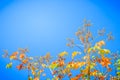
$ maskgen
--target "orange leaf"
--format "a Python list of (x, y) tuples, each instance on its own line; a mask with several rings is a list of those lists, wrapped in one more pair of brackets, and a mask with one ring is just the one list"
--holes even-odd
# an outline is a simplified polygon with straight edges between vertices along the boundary
[(29, 59), (27, 58), (21, 61), (23, 62), (21, 63), (26, 64), (27, 63)]
[(23, 68), (23, 64), (21, 64), (15, 67), (19, 70), (21, 70)]
[(21, 59), (25, 58), (25, 54), (23, 53), (21, 53), (19, 57), (21, 58), (19, 59)]

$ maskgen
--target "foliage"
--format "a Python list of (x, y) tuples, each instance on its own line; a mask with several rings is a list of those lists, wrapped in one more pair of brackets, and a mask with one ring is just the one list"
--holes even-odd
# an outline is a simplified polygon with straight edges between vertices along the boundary
[[(66, 76), (71, 80), (80, 80), (78, 79), (87, 80), (93, 79), (102, 80), (108, 79), (115, 80), (120, 79), (120, 57), (119, 53), (114, 53), (105, 47), (106, 43), (109, 41), (114, 39), (114, 36), (113, 38), (112, 33), (106, 34), (104, 28), (100, 30), (98, 30), (98, 35), (94, 36), (90, 30), (90, 29), (92, 26), (90, 22), (85, 20), (83, 26), (74, 34), (78, 37), (77, 38), (80, 43), (81, 44), (76, 44), (74, 40), (74, 39), (67, 38), (68, 41), (67, 46), (71, 48), (76, 47), (78, 47), (79, 51), (74, 51), (70, 54), (68, 52), (64, 51), (58, 54), (58, 55), (57, 59), (53, 61), (52, 59), (53, 57), (48, 52), (46, 55), (37, 57), (30, 57), (26, 54), (30, 51), (27, 49), (21, 49), (21, 48), (9, 55), (7, 51), (3, 51), (5, 52), (3, 56), (5, 58), (9, 58), (11, 62), (6, 65), (6, 68), (12, 68), (13, 61), (17, 61), (20, 63), (15, 67), (19, 70), (27, 70), (28, 72), (28, 80), (40, 80), (40, 78), (41, 74), (44, 78), (47, 74), (45, 73), (45, 69), (49, 69), (52, 76), (53, 76), (52, 80), (61, 80), (65, 78)], [(111, 66), (111, 65), (115, 67), (116, 72), (116, 76), (114, 76), (110, 75), (110, 71), (111, 73), (113, 69)], [(71, 61), (67, 62), (66, 61), (66, 56), (67, 56), (70, 55), (71, 55)], [(75, 73), (72, 71), (79, 71), (79, 74), (76, 74), (76, 76), (72, 75)], [(98, 40), (98, 37), (103, 38), (103, 39)], [(51, 80), (51, 79), (46, 77), (46, 80)], [(104, 71), (103, 72), (100, 68), (104, 69)], [(111, 61), (114, 60), (113, 62)], [(106, 40), (105, 38), (106, 36)]]

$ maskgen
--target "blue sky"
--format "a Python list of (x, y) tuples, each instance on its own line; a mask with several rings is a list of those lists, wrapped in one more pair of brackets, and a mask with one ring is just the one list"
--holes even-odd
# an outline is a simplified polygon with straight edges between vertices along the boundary
[[(77, 30), (82, 24), (83, 19), (85, 18), (91, 21), (93, 25), (93, 29), (92, 27), (93, 32), (98, 29), (100, 29), (104, 27), (106, 28), (107, 32), (112, 32), (115, 38), (115, 40), (111, 42), (110, 41), (106, 47), (112, 50), (113, 51), (120, 50), (120, 36), (119, 38), (120, 32), (120, 14), (120, 10), (119, 8), (120, 2), (117, 0), (88, 0), (41, 0), (0, 0), (0, 54), (2, 55), (3, 51), (1, 50), (6, 49), (11, 53), (19, 48), (26, 48), (26, 47), (30, 49), (30, 51), (29, 55), (32, 56), (38, 56), (43, 55), (47, 52), (50, 52), (53, 56), (64, 50), (69, 52), (71, 52), (77, 49), (71, 49), (67, 47), (66, 46), (66, 42), (67, 44), (66, 38), (71, 37), (75, 38), (74, 34)], [(13, 68), (9, 70), (5, 69), (5, 64), (6, 64), (10, 61), (3, 59), (0, 55), (0, 80), (27, 80), (26, 72), (24, 71), (20, 71), (16, 70), (13, 66)]]

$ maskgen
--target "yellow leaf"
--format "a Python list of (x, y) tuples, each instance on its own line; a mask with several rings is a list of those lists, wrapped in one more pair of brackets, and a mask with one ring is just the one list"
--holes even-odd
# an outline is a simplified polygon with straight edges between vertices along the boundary
[(89, 48), (87, 52), (90, 53), (91, 52), (93, 48), (91, 48), (93, 47)]
[(79, 66), (80, 67), (84, 66), (86, 63), (84, 62), (77, 62), (77, 63)]
[(94, 46), (95, 51), (96, 50), (100, 50), (101, 48), (98, 46)]
[(54, 69), (58, 67), (58, 64), (56, 62), (52, 62), (52, 64), (50, 64), (49, 68)]
[(43, 68), (46, 68), (47, 67), (46, 64), (41, 64)]
[(98, 53), (103, 55), (106, 54), (110, 53), (110, 50), (106, 49), (100, 49)]
[(104, 50), (106, 54), (110, 53), (110, 50), (106, 49), (104, 49)]
[(80, 53), (76, 51), (75, 50), (72, 54), (72, 59), (74, 59), (74, 57), (78, 54)]
[(11, 61), (13, 59), (17, 59), (17, 56), (10, 56)]
[(64, 55), (68, 55), (68, 54), (65, 50), (64, 52), (62, 52), (58, 55), (61, 57), (66, 56)]

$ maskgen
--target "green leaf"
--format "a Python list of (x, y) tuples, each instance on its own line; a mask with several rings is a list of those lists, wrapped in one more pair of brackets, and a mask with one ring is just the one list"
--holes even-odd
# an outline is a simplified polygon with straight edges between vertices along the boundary
[(120, 76), (120, 72), (117, 72), (117, 75)]
[(92, 56), (93, 60), (95, 57), (96, 56)]
[(94, 69), (95, 67), (95, 63), (91, 63), (90, 66), (91, 69)]
[(29, 75), (28, 80), (32, 80), (34, 79), (30, 76)]
[(120, 67), (118, 67), (117, 70), (120, 70)]
[(117, 62), (120, 62), (120, 59), (118, 59)]
[(11, 62), (7, 64), (6, 67), (7, 68), (12, 68), (12, 62)]
[(45, 79), (48, 80), (50, 80), (50, 78)]

